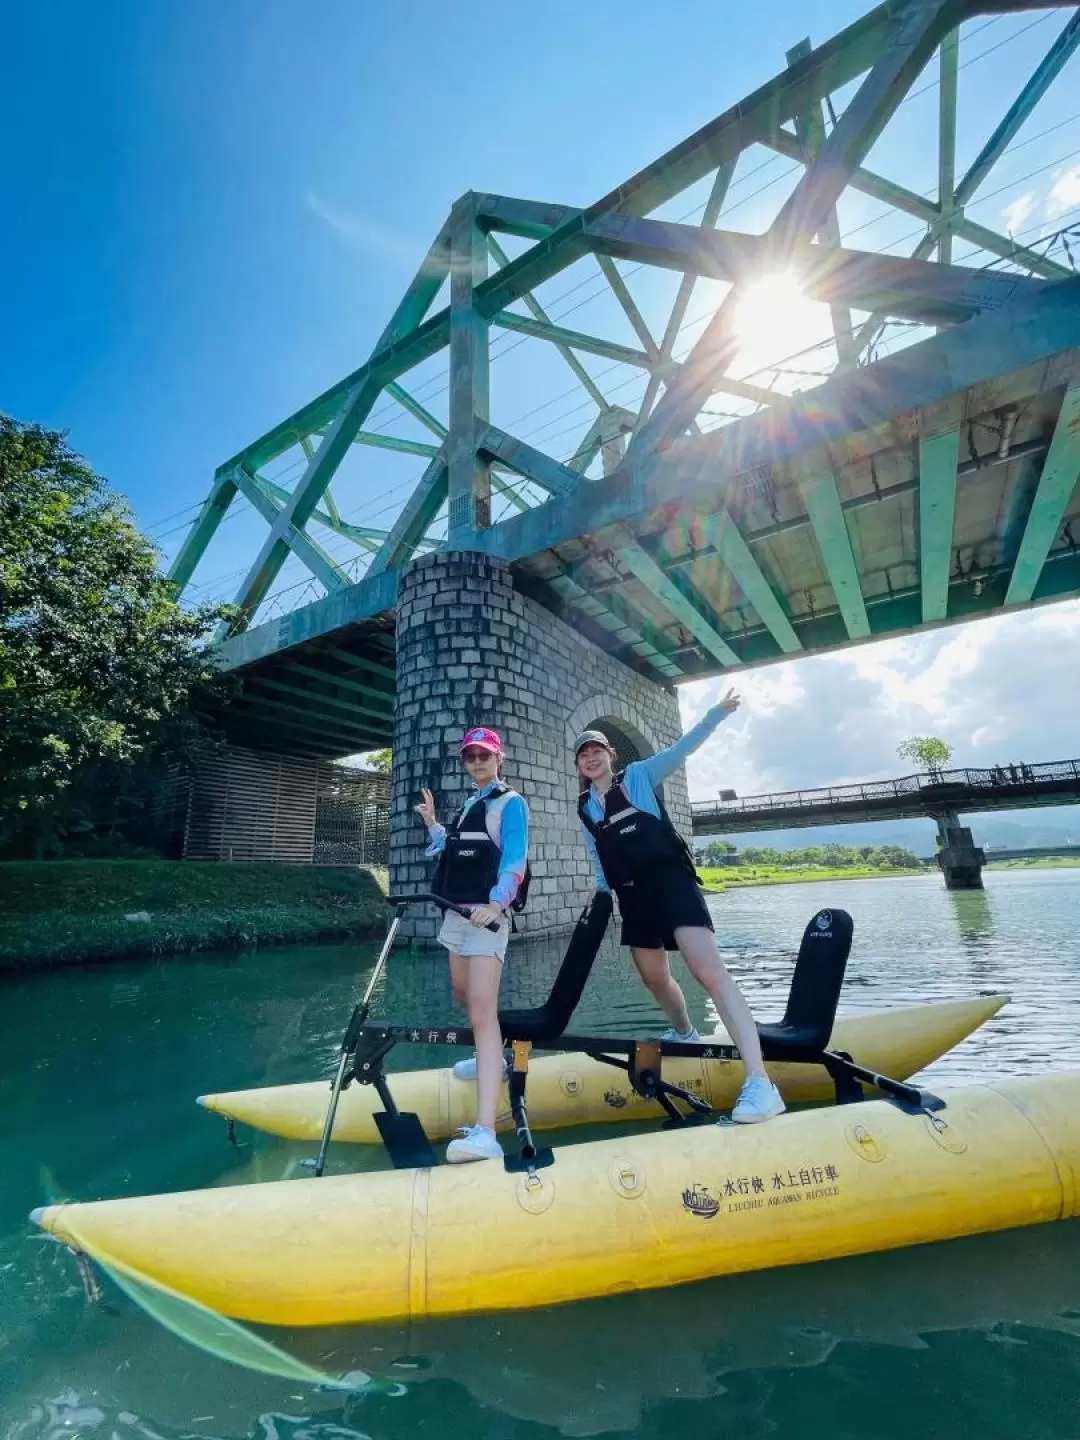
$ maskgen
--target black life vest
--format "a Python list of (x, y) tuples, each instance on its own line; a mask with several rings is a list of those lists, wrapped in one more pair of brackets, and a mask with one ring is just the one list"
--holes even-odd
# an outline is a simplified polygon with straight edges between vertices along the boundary
[[(500, 781), (485, 797), (475, 799), (460, 810), (447, 826), (445, 844), (440, 856), (432, 884), (434, 894), (458, 904), (486, 904), (498, 879), (501, 850), (491, 838), (487, 825), (487, 804), (514, 792)], [(527, 862), (524, 879), (509, 909), (516, 914), (525, 909), (532, 870)]]
[(655, 816), (632, 805), (623, 786), (623, 771), (615, 776), (604, 800), (604, 818), (598, 823), (586, 812), (592, 788), (584, 790), (577, 801), (579, 818), (595, 839), (605, 878), (616, 892), (664, 868), (674, 865), (688, 873), (700, 883), (689, 846), (675, 828), (660, 797), (656, 797), (661, 816)]

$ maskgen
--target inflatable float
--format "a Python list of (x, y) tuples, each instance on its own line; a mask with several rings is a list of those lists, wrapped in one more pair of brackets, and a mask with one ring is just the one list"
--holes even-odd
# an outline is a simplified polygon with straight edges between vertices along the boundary
[[(960, 1043), (1001, 1009), (1008, 997), (994, 994), (837, 1018), (829, 1042), (830, 1049), (847, 1051), (859, 1065), (905, 1080)], [(587, 1054), (571, 1052), (543, 1056), (530, 1061), (528, 1085), (530, 1123), (540, 1131), (597, 1123), (637, 1122), (663, 1116), (661, 1104), (636, 1092), (625, 1075)], [(318, 1141), (324, 1125), (329, 1092), (326, 1080), (198, 1096), (198, 1103), (210, 1111), (263, 1132), (298, 1141)], [(395, 1073), (391, 1078), (394, 1097), (402, 1110), (415, 1112), (431, 1140), (443, 1141), (474, 1119), (475, 1085), (455, 1079), (450, 1068)], [(744, 1077), (741, 1060), (702, 1057), (665, 1059), (664, 1078), (702, 1097), (716, 1111), (733, 1105)], [(381, 1144), (374, 1116), (381, 1102), (370, 1086), (353, 1086), (341, 1096), (333, 1132), (335, 1143)], [(834, 1095), (834, 1084), (822, 1066), (771, 1060), (766, 1067), (789, 1105), (828, 1102)], [(504, 1133), (515, 1128), (505, 1085), (497, 1129)], [(717, 1049), (730, 1050), (730, 1041), (722, 1034), (716, 1038)]]
[(274, 1325), (335, 1325), (530, 1307), (682, 1283), (742, 1271), (821, 1260), (1067, 1218), (1077, 1213), (1080, 1172), (1080, 1071), (942, 1091), (944, 1109), (912, 1115), (886, 1099), (789, 1114), (760, 1126), (699, 1126), (564, 1147), (548, 1168), (511, 1174), (496, 1162), (385, 1171), (53, 1207), (34, 1212), (36, 1222), (77, 1249), (137, 1273), (237, 1319)]
[[(394, 1163), (391, 1170), (42, 1208), (30, 1218), (74, 1248), (242, 1320), (290, 1327), (388, 1321), (547, 1305), (1061, 1219), (1077, 1213), (1080, 1172), (1080, 1071), (966, 1087), (936, 1095), (867, 1067), (829, 1043), (853, 931), (846, 911), (820, 911), (806, 927), (783, 1020), (758, 1026), (766, 1061), (811, 1085), (831, 1085), (837, 1104), (752, 1126), (713, 1123), (715, 1087), (707, 1064), (739, 1065), (737, 1051), (715, 1041), (691, 1045), (566, 1034), (564, 1028), (583, 986), (607, 915), (586, 910), (545, 1007), (499, 1016), (514, 1058), (507, 1089), (519, 1146), (503, 1160), (441, 1167), (419, 1114), (399, 1107), (381, 1064), (396, 1043), (450, 1043), (445, 1032), (369, 1023), (368, 1006), (393, 938), (394, 926), (346, 1032), (325, 1112), (315, 1176), (320, 1177), (343, 1089), (352, 1081), (379, 1096), (384, 1108), (368, 1112)], [(668, 1115), (663, 1130), (544, 1150), (534, 1143), (525, 1098), (532, 1046), (566, 1047), (622, 1074), (635, 1094)], [(1003, 1002), (995, 995), (950, 1012), (957, 1039)], [(949, 1006), (921, 1007), (924, 1026)]]

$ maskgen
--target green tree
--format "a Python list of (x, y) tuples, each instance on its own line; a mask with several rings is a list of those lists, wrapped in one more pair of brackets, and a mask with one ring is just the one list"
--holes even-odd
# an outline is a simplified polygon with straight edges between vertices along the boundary
[(381, 750), (368, 752), (362, 756), (364, 768), (377, 773), (389, 775), (392, 771), (392, 748), (386, 748)]
[(922, 770), (937, 774), (941, 772), (952, 756), (953, 750), (951, 745), (937, 737), (914, 736), (904, 740), (897, 748), (897, 753), (901, 758), (910, 760)]
[(226, 688), (203, 641), (218, 609), (182, 610), (158, 567), (158, 551), (136, 530), (127, 507), (57, 433), (0, 415), (0, 854), (58, 853), (71, 834), (114, 823), (145, 796), (147, 767), (180, 755), (198, 732), (191, 706), (209, 703)]

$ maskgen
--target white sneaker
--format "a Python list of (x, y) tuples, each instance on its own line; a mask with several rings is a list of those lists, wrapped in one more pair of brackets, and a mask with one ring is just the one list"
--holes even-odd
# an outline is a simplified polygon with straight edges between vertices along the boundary
[(765, 1077), (754, 1075), (746, 1079), (730, 1118), (737, 1123), (759, 1123), (778, 1116), (787, 1109), (777, 1086)]
[(661, 1042), (676, 1043), (701, 1043), (702, 1037), (694, 1026), (687, 1032), (683, 1033), (672, 1027), (663, 1032), (660, 1038)]
[[(455, 1078), (465, 1081), (475, 1081), (477, 1077), (477, 1063), (475, 1055), (467, 1059), (455, 1063), (452, 1068), (452, 1072)], [(504, 1061), (504, 1076), (508, 1078), (511, 1068), (511, 1060), (507, 1057)]]
[(492, 1131), (480, 1126), (464, 1127), (461, 1137), (451, 1141), (447, 1148), (446, 1159), (450, 1164), (492, 1159), (503, 1159), (503, 1152)]

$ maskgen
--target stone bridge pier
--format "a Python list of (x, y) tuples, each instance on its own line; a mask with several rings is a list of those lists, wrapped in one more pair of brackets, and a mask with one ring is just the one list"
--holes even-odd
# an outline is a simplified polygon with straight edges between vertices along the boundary
[(935, 816), (937, 827), (937, 861), (943, 875), (947, 890), (983, 889), (982, 868), (986, 857), (983, 849), (974, 844), (971, 828), (961, 825), (959, 817), (955, 812), (949, 811)]
[[(529, 937), (570, 928), (593, 889), (593, 875), (582, 844), (575, 809), (579, 788), (570, 745), (580, 730), (597, 725), (608, 733), (624, 762), (643, 757), (673, 742), (682, 733), (676, 692), (638, 674), (585, 640), (558, 618), (517, 591), (507, 566), (477, 552), (451, 551), (425, 554), (403, 572), (398, 598), (396, 634), (397, 661), (390, 832), (390, 880), (392, 891), (413, 892), (429, 888), (434, 864), (421, 858), (427, 836), (414, 808), (422, 785), (435, 792), (438, 819), (447, 820), (466, 797), (469, 783), (457, 754), (461, 735), (469, 725), (486, 724), (500, 731), (507, 751), (504, 777), (527, 798), (530, 810), (530, 853), (533, 875), (527, 912), (517, 918), (518, 933)], [(665, 784), (664, 798), (675, 825), (689, 837), (691, 821), (684, 773), (680, 771)], [(433, 941), (439, 918), (419, 910), (408, 915), (403, 934), (418, 941)]]

